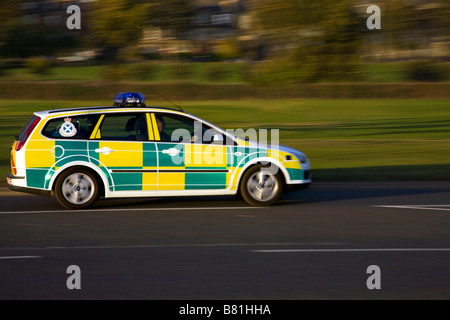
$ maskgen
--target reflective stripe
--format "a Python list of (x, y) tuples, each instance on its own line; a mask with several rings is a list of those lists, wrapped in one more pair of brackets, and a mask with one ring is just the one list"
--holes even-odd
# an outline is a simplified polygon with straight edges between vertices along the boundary
[(149, 136), (149, 140), (152, 141), (154, 140), (154, 137), (153, 130), (151, 122), (150, 115), (149, 113), (146, 113), (146, 118), (148, 130)]
[(90, 139), (99, 139), (101, 138), (101, 134), (99, 128), (103, 120), (104, 116), (104, 114), (102, 114), (95, 127), (91, 134)]
[(153, 131), (154, 133), (154, 140), (156, 141), (160, 141), (159, 129), (158, 128), (156, 120), (155, 115), (153, 112), (151, 115), (152, 123), (152, 125), (154, 129)]
[(112, 173), (159, 173), (157, 172), (164, 173), (228, 173), (231, 171), (227, 169), (192, 169), (188, 168), (190, 169), (111, 169)]

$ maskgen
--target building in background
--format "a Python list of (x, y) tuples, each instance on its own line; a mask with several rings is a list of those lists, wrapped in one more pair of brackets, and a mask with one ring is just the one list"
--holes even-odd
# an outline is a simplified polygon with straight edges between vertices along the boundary
[(194, 1), (194, 11), (191, 20), (192, 25), (189, 34), (189, 39), (193, 41), (207, 41), (224, 39), (234, 35), (240, 26), (240, 17), (246, 13), (247, 9), (243, 0), (218, 0), (214, 1)]
[(210, 61), (219, 55), (223, 58), (231, 57), (235, 57), (237, 50), (232, 42), (241, 34), (244, 25), (243, 22), (248, 13), (247, 0), (191, 0), (192, 8), (189, 19), (183, 34), (175, 36), (170, 30), (148, 26), (144, 31), (142, 40), (139, 46), (142, 51), (147, 57), (168, 56), (176, 55), (196, 61)]

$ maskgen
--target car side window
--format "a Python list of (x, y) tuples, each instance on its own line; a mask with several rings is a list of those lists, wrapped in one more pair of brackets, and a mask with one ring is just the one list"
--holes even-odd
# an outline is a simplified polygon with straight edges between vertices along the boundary
[[(181, 142), (188, 143), (209, 144), (214, 142), (214, 135), (218, 135), (223, 136), (213, 129), (201, 122), (190, 118), (177, 115), (161, 113), (156, 113), (156, 120), (160, 137), (160, 141), (165, 142), (174, 142), (178, 143)], [(223, 144), (223, 140), (217, 143)]]
[(68, 116), (49, 120), (43, 129), (42, 132), (43, 135), (49, 138), (60, 139), (88, 139), (92, 131), (100, 116), (96, 115), (88, 114), (89, 115), (73, 116)]
[(108, 140), (131, 141), (148, 141), (148, 130), (146, 117), (146, 113), (136, 113), (132, 114), (106, 114), (99, 128), (101, 140)]

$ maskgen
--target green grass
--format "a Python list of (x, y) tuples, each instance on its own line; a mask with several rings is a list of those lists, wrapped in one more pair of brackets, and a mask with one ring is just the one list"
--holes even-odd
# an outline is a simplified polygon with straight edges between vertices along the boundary
[[(314, 171), (314, 180), (319, 181), (356, 181), (360, 180), (383, 181), (406, 180), (410, 181), (443, 180), (450, 180), (450, 100), (323, 100), (319, 99), (265, 100), (248, 100), (176, 101), (186, 111), (226, 129), (279, 129), (280, 144), (292, 146), (303, 151), (310, 157)], [(104, 105), (109, 105), (111, 100), (74, 102), (70, 101), (9, 101), (1, 100), (0, 105), (0, 151), (0, 168), (3, 176), (9, 171), (9, 147), (13, 139), (33, 111), (57, 108)], [(152, 105), (173, 107), (165, 101), (152, 101)]]

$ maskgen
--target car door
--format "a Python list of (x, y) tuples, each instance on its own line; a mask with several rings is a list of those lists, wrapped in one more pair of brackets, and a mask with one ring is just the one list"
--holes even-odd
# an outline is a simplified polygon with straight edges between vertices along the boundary
[(211, 143), (212, 139), (212, 134), (204, 134), (209, 128), (199, 121), (183, 115), (159, 112), (152, 114), (152, 121), (158, 155), (158, 191), (175, 190), (214, 190), (227, 188), (227, 183), (230, 171), (227, 165), (227, 145)]
[(93, 162), (101, 168), (110, 179), (109, 183), (110, 191), (128, 191), (132, 192), (146, 190), (157, 190), (157, 158), (155, 142), (149, 140), (153, 140), (153, 133), (148, 121), (150, 118), (148, 113), (140, 112), (134, 113), (109, 113), (102, 115), (96, 127), (92, 133), (89, 143), (89, 153)]

